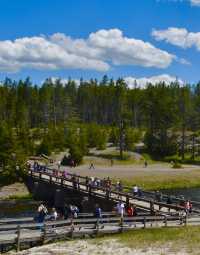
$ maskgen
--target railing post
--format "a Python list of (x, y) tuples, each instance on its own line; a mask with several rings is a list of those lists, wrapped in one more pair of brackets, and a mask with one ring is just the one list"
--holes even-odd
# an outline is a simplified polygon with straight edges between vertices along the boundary
[(187, 226), (187, 218), (188, 220), (187, 215), (186, 213), (185, 218), (184, 225)]
[(50, 185), (52, 182), (52, 175), (50, 175)]
[(42, 177), (41, 171), (39, 174), (39, 179), (43, 178)]
[(42, 239), (43, 245), (45, 243), (47, 232), (47, 228), (46, 224), (44, 224), (43, 233)]
[(164, 215), (164, 224), (166, 228), (167, 226), (167, 217), (168, 216)]
[(73, 238), (74, 226), (73, 219), (71, 219), (71, 224), (70, 237)]
[(146, 217), (143, 218), (144, 230), (146, 227)]
[(21, 233), (20, 229), (20, 225), (18, 225), (17, 228), (17, 235), (16, 244), (17, 246), (16, 249), (18, 253), (20, 250), (20, 233), (21, 235), (20, 231)]
[(96, 235), (98, 235), (99, 231), (99, 219), (97, 219), (96, 226)]
[(124, 221), (123, 217), (121, 217), (120, 220), (119, 224), (120, 228), (119, 230), (121, 234), (123, 231), (123, 227), (124, 223), (123, 225)]
[(61, 178), (61, 186), (63, 186), (63, 178)]
[(180, 219), (180, 225), (184, 224), (183, 223), (183, 216), (181, 214)]
[(129, 206), (129, 196), (126, 196), (126, 206)]

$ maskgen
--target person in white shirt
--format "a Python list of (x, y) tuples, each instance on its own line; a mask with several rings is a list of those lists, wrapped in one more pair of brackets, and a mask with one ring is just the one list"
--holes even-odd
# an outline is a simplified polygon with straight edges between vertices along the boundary
[(136, 184), (133, 188), (133, 195), (136, 196), (138, 195), (138, 186)]
[(58, 214), (55, 208), (52, 208), (52, 214), (51, 219), (55, 221), (57, 220), (58, 216)]
[(123, 202), (119, 202), (117, 205), (117, 212), (121, 217), (122, 219), (124, 216), (125, 206)]

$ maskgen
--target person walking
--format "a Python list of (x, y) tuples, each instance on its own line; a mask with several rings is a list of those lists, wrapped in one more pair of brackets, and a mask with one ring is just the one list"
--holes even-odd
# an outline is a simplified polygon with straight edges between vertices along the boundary
[(117, 205), (117, 207), (116, 207), (118, 215), (122, 218), (124, 217), (125, 207), (124, 203), (122, 202), (118, 202)]
[(42, 204), (39, 205), (41, 206), (39, 206), (37, 211), (38, 215), (37, 218), (37, 222), (43, 224), (45, 220), (45, 218), (48, 212), (47, 208)]
[(52, 211), (50, 219), (54, 221), (56, 221), (58, 217), (58, 214), (55, 208), (52, 208)]
[(127, 213), (128, 217), (133, 217), (134, 213), (134, 210), (133, 205), (129, 204), (128, 208), (127, 209)]
[(94, 217), (98, 219), (97, 220), (99, 221), (99, 223), (103, 224), (102, 215), (102, 210), (98, 204), (96, 204), (95, 207), (94, 213)]
[(138, 195), (138, 187), (139, 186), (135, 185), (133, 187), (133, 195), (136, 196)]
[(90, 171), (91, 169), (95, 170), (94, 164), (92, 163), (91, 162), (89, 169)]

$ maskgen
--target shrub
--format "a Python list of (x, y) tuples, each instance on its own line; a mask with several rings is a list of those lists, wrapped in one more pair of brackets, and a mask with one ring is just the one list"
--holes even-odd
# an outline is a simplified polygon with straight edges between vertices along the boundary
[(177, 169), (183, 168), (182, 167), (182, 165), (178, 162), (174, 162), (173, 166), (172, 167), (172, 168)]
[(74, 145), (73, 147), (72, 145), (69, 151), (69, 157), (68, 157), (70, 161), (72, 160), (74, 161), (76, 165), (78, 165), (82, 162), (84, 154), (83, 153), (79, 147)]

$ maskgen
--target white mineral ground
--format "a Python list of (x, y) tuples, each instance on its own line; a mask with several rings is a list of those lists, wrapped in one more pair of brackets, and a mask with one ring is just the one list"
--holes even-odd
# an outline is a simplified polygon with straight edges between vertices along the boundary
[[(115, 239), (101, 240), (83, 240), (71, 241), (61, 242), (40, 247), (33, 248), (17, 253), (19, 255), (166, 255), (187, 255), (192, 253), (188, 251), (188, 252), (184, 249), (173, 249), (172, 244), (169, 243), (164, 245), (163, 247), (159, 247), (137, 248), (131, 248), (127, 247), (119, 241)], [(14, 252), (10, 252), (9, 255), (14, 254)]]
[(10, 185), (1, 187), (0, 190), (0, 200), (6, 199), (10, 197), (11, 196), (24, 196), (29, 194), (27, 187), (26, 188), (25, 184), (21, 183), (17, 183)]

